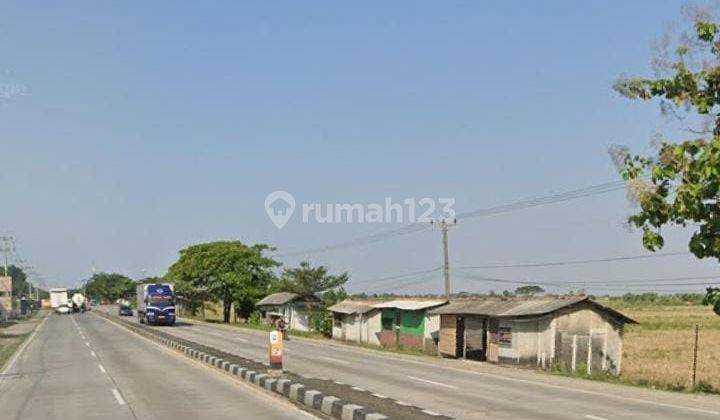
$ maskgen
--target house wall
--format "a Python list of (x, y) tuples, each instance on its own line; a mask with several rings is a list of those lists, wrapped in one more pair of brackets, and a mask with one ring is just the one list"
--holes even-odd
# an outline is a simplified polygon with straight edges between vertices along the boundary
[(439, 345), (440, 354), (452, 357), (457, 357), (457, 315), (442, 314), (440, 320), (440, 329), (439, 334), (440, 338)]
[(556, 327), (555, 340), (556, 354), (555, 365), (562, 370), (581, 370), (589, 373), (603, 371), (607, 371), (614, 374), (619, 374), (621, 370), (622, 356), (622, 326), (611, 319), (590, 305), (584, 305), (578, 309), (573, 311), (565, 310), (559, 312), (556, 319)]
[(440, 315), (429, 315), (426, 310), (425, 314), (423, 340), (423, 351), (430, 354), (437, 354), (438, 350), (440, 323)]
[[(381, 330), (381, 313), (377, 309), (364, 314), (343, 314), (335, 313), (333, 325), (332, 337), (337, 340), (367, 344), (380, 345), (379, 334)], [(339, 320), (339, 325), (336, 321)]]
[(333, 317), (332, 338), (336, 340), (342, 341), (346, 340), (343, 334), (344, 329), (343, 326), (345, 322), (346, 314), (337, 313), (333, 313)]
[[(622, 325), (600, 311), (593, 304), (583, 304), (561, 310), (553, 314), (534, 318), (497, 319), (489, 318), (486, 323), (485, 352), (486, 361), (519, 366), (536, 367), (545, 369), (556, 368), (569, 371), (578, 370), (590, 373), (604, 371), (620, 374), (622, 359)], [(440, 344), (443, 354), (455, 355), (455, 315), (443, 315)], [(466, 316), (465, 321), (465, 338), (471, 337), (465, 345), (471, 345), (477, 338), (477, 326), (481, 324), (482, 317)]]
[(367, 323), (367, 334), (368, 344), (376, 345), (380, 345), (379, 335), (382, 328), (381, 323), (381, 310), (373, 310), (363, 315)]
[[(290, 319), (288, 324), (289, 328), (300, 331), (309, 331), (309, 324), (307, 308), (303, 306), (291, 305), (283, 305), (284, 314), (290, 314)], [(289, 316), (285, 315), (287, 321), (288, 317)]]

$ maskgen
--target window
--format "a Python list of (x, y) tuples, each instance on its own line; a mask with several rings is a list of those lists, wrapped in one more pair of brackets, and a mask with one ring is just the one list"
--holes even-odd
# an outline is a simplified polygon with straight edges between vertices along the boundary
[(333, 320), (334, 322), (334, 327), (339, 328), (343, 327), (342, 326), (342, 315), (340, 314), (334, 314)]
[(508, 348), (512, 348), (512, 331), (511, 327), (504, 326), (498, 328), (498, 339), (499, 347)]
[(383, 310), (382, 313), (381, 318), (382, 330), (393, 330), (396, 323), (396, 312), (393, 310)]

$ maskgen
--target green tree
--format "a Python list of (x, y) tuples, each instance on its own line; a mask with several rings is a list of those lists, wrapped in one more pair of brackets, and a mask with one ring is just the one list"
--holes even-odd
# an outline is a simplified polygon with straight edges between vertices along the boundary
[[(694, 229), (688, 245), (690, 250), (697, 258), (720, 258), (720, 35), (718, 23), (711, 19), (708, 14), (700, 14), (694, 19), (691, 37), (682, 37), (671, 54), (661, 61), (661, 76), (657, 78), (622, 78), (615, 83), (615, 90), (632, 99), (647, 100), (659, 100), (662, 110), (686, 122), (705, 120), (709, 128), (697, 130), (689, 129), (691, 138), (678, 141), (663, 140), (656, 156), (631, 155), (622, 150), (614, 157), (619, 164), (621, 175), (628, 180), (640, 210), (629, 218), (630, 223), (643, 231), (642, 243), (647, 250), (656, 251), (664, 246), (663, 227), (671, 225)], [(705, 302), (720, 312), (720, 288), (708, 288)]]
[(98, 298), (104, 301), (113, 302), (118, 299), (127, 299), (132, 301), (136, 295), (135, 284), (130, 278), (118, 273), (106, 273), (102, 272), (94, 274), (87, 282), (86, 289), (87, 297)]
[(194, 245), (180, 251), (179, 259), (169, 269), (165, 278), (175, 283), (177, 292), (187, 297), (194, 309), (197, 298), (209, 297), (223, 301), (223, 322), (229, 322), (233, 302), (242, 302), (248, 300), (256, 301), (267, 293), (268, 287), (274, 278), (273, 269), (281, 264), (269, 257), (262, 254), (271, 248), (264, 244), (246, 245), (238, 241), (218, 241)]
[(521, 286), (517, 288), (516, 287), (515, 293), (516, 295), (521, 296), (532, 296), (538, 294), (544, 293), (545, 291), (542, 287), (535, 285), (528, 285), (526, 286)]
[[(624, 154), (615, 157), (621, 163), (621, 175), (628, 180), (640, 208), (638, 212), (629, 218), (630, 223), (643, 231), (642, 243), (644, 247), (652, 251), (660, 250), (665, 244), (662, 227), (674, 225), (694, 229), (688, 245), (691, 252), (698, 258), (720, 258), (720, 37), (718, 23), (705, 12), (694, 18), (691, 36), (681, 38), (669, 59), (663, 59), (660, 68), (665, 71), (659, 78), (624, 78), (615, 83), (615, 90), (632, 99), (649, 100), (656, 99), (660, 101), (661, 109), (685, 121), (705, 120), (709, 128), (697, 130), (687, 129), (693, 133), (692, 138), (676, 141), (663, 140), (655, 157)], [(720, 306), (720, 288), (708, 288), (705, 303), (714, 306), (717, 313)]]
[(348, 272), (344, 272), (338, 275), (329, 275), (326, 266), (312, 267), (309, 262), (303, 260), (298, 268), (290, 268), (283, 271), (281, 279), (274, 286), (275, 290), (295, 293), (309, 300), (316, 300), (320, 297), (316, 308), (309, 307), (308, 317), (310, 325), (314, 330), (319, 331), (328, 336), (332, 334), (332, 315), (326, 308), (347, 298), (347, 294), (343, 288), (349, 278)]

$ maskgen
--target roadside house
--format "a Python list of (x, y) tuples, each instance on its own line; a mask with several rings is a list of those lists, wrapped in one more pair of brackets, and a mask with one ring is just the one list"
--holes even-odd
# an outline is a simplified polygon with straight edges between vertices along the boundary
[(282, 292), (269, 295), (259, 301), (256, 305), (259, 309), (262, 321), (270, 324), (275, 316), (282, 316), (287, 324), (288, 328), (300, 331), (310, 331), (308, 315), (310, 309), (320, 306), (317, 299), (307, 299), (295, 293)]
[(535, 367), (546, 369), (556, 368), (565, 371), (608, 372), (619, 375), (621, 369), (623, 330), (625, 324), (636, 322), (616, 311), (601, 305), (584, 296), (550, 298), (508, 299), (488, 298), (453, 302), (430, 312), (441, 317), (440, 325), (439, 350), (442, 356), (478, 360), (507, 365)]
[(399, 346), (418, 349), (431, 353), (435, 353), (438, 336), (439, 322), (439, 315), (428, 315), (428, 310), (446, 304), (447, 300), (407, 299), (398, 299), (389, 301), (355, 301), (347, 300), (328, 308), (333, 314), (333, 338), (337, 340), (367, 344), (386, 346)]

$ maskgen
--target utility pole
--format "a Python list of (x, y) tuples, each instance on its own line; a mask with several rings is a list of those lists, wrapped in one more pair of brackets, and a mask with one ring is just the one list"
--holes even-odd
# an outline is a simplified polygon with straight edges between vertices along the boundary
[(449, 259), (448, 228), (457, 224), (456, 218), (449, 221), (446, 219), (441, 219), (436, 222), (435, 220), (431, 221), (431, 225), (437, 223), (441, 229), (443, 244), (443, 255), (444, 261), (443, 268), (444, 286), (445, 296), (447, 300), (450, 300), (451, 290)]
[(15, 249), (11, 245), (13, 241), (13, 236), (0, 236), (0, 242), (2, 242), (2, 246), (0, 250), (4, 255), (4, 275), (7, 276), (9, 275), (8, 267), (8, 263), (9, 253)]

